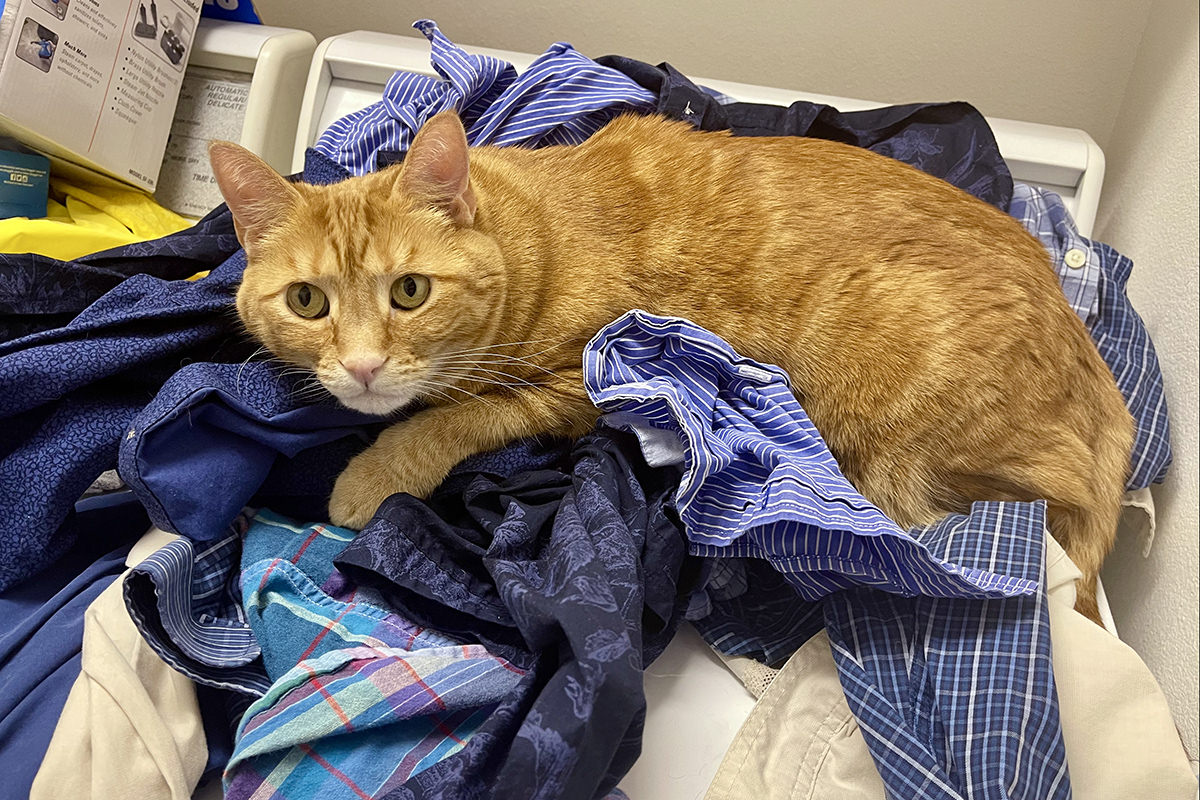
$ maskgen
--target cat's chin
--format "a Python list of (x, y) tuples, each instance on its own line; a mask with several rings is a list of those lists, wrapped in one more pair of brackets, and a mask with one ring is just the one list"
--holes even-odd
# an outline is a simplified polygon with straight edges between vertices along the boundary
[(353, 410), (372, 415), (385, 416), (399, 410), (411, 402), (413, 398), (383, 395), (375, 392), (366, 392), (352, 397), (337, 396), (338, 401), (343, 405)]

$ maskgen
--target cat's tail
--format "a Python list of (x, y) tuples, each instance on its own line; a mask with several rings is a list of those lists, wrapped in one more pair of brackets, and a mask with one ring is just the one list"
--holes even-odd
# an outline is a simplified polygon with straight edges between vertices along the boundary
[(1097, 598), (1097, 582), (1102, 562), (1114, 546), (1130, 464), (1134, 432), (1133, 420), (1120, 395), (1114, 388), (1105, 394), (1104, 409), (1096, 408), (1088, 449), (1092, 457), (1091, 469), (1080, 469), (1075, 476), (1080, 479), (1051, 493), (1047, 514), (1050, 531), (1082, 573), (1084, 578), (1076, 584), (1076, 611), (1101, 624)]

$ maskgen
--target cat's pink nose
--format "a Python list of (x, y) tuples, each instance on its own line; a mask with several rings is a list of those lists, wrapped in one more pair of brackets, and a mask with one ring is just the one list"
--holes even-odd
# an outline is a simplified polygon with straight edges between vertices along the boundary
[(343, 360), (338, 359), (340, 364), (360, 383), (365, 387), (369, 387), (371, 383), (377, 376), (382, 367), (387, 360), (387, 356), (374, 354), (372, 355), (358, 356)]

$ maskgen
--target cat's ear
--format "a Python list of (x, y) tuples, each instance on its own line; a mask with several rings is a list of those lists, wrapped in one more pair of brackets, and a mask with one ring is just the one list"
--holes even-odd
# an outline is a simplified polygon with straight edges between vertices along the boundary
[(284, 217), (300, 199), (300, 194), (294, 186), (258, 157), (239, 145), (224, 141), (212, 141), (209, 146), (209, 158), (220, 190), (233, 216), (236, 233), (243, 246), (250, 252), (259, 244), (268, 231)]
[(476, 199), (470, 183), (468, 145), (465, 132), (457, 113), (449, 111), (439, 113), (427, 120), (416, 136), (405, 158), (399, 179), (399, 186), (406, 194), (443, 211), (457, 224), (467, 226), (473, 224), (476, 208)]

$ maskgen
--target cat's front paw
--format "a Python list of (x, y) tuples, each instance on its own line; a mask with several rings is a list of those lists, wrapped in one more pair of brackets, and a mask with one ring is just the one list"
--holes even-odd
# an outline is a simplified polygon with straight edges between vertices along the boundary
[(355, 470), (353, 459), (336, 481), (329, 503), (329, 519), (334, 525), (355, 530), (362, 530), (374, 515), (383, 501), (392, 493), (372, 480), (365, 470)]
[(396, 493), (407, 493), (422, 498), (427, 497), (441, 482), (449, 468), (439, 469), (432, 463), (433, 459), (408, 463), (393, 454), (398, 450), (388, 447), (382, 436), (380, 441), (352, 459), (337, 479), (329, 503), (330, 521), (335, 525), (360, 531), (374, 516), (385, 499)]

